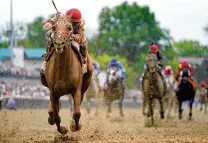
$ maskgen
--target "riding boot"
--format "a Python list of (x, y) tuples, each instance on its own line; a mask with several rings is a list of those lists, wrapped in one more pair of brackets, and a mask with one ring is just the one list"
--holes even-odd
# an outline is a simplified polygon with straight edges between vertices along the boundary
[(87, 49), (88, 51), (87, 44), (88, 43), (84, 43), (86, 44), (80, 45), (80, 52), (82, 56), (83, 64), (87, 63), (86, 62), (87, 54), (88, 53)]

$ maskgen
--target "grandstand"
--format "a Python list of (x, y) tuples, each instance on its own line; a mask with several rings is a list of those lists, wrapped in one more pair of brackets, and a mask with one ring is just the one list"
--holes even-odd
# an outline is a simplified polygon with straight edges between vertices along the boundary
[[(41, 56), (45, 53), (45, 48), (24, 48), (24, 67), (26, 68), (35, 69), (39, 69), (41, 67), (42, 61), (43, 61)], [(7, 48), (0, 48), (0, 61), (7, 62), (5, 63), (10, 63), (9, 54), (9, 49)]]

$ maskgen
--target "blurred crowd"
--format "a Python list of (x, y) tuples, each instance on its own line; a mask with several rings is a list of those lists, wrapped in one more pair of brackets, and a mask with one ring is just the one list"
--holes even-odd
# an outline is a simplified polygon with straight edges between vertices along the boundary
[(39, 78), (39, 71), (33, 69), (33, 70), (25, 68), (18, 67), (14, 67), (12, 64), (0, 61), (0, 95), (4, 95), (9, 96), (9, 95), (18, 96), (23, 96), (38, 97), (49, 96), (49, 92), (48, 89), (41, 85)]
[(47, 88), (41, 85), (40, 81), (38, 80), (25, 79), (9, 78), (1, 78), (0, 81), (0, 94), (3, 95), (9, 96), (12, 95), (17, 97), (20, 96), (40, 97), (49, 96), (49, 92)]
[(8, 62), (4, 62), (0, 61), (0, 76), (3, 77), (19, 77), (34, 78), (38, 78), (39, 76), (39, 71), (32, 69), (27, 68), (15, 67), (10, 63)]

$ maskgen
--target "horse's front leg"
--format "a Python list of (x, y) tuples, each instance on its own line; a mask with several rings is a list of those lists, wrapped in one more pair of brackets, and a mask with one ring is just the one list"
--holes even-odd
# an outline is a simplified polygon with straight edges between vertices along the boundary
[(143, 105), (142, 112), (145, 117), (147, 115), (146, 111), (145, 113), (146, 105), (147, 101), (144, 93), (143, 92), (143, 96), (142, 99), (143, 97), (142, 104)]
[(192, 115), (192, 111), (193, 101), (192, 99), (189, 103), (190, 112), (189, 113), (189, 120), (191, 120)]
[(79, 124), (79, 120), (81, 116), (80, 107), (82, 100), (81, 89), (77, 89), (73, 95), (74, 101), (74, 110), (72, 118), (73, 118), (71, 123), (70, 128), (72, 132), (79, 131), (81, 129), (81, 125)]
[(123, 117), (124, 116), (123, 111), (123, 110), (122, 106), (124, 97), (124, 93), (123, 92), (119, 99), (119, 104), (120, 112), (120, 116)]
[(161, 119), (164, 119), (164, 113), (163, 102), (163, 98), (161, 97), (159, 98), (160, 108), (160, 115)]
[(182, 119), (182, 111), (183, 113), (182, 105), (182, 101), (179, 101), (178, 107), (179, 111), (179, 119)]
[[(61, 134), (65, 134), (67, 133), (67, 129), (65, 127), (61, 126), (60, 127), (61, 120), (59, 114), (59, 108), (60, 104), (59, 101), (59, 97), (58, 97), (52, 92), (50, 92), (50, 99), (52, 108), (53, 112), (52, 110), (53, 116), (53, 120), (56, 124), (57, 128), (57, 131), (61, 133)], [(49, 115), (50, 117), (50, 114)]]
[(149, 99), (149, 111), (151, 118), (151, 124), (152, 122), (151, 126), (155, 125), (154, 124), (154, 119), (153, 115), (154, 117), (153, 104), (153, 99)]

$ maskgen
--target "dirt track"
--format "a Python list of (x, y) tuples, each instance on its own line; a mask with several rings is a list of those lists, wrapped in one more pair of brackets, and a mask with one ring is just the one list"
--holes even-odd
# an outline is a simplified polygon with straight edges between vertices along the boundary
[[(104, 110), (100, 111), (100, 115), (96, 117), (93, 113), (94, 109), (90, 115), (86, 115), (84, 108), (82, 111), (81, 122), (83, 126), (79, 132), (73, 133), (69, 132), (68, 136), (62, 137), (56, 132), (56, 126), (50, 126), (47, 122), (47, 110), (34, 110), (4, 111), (0, 111), (0, 117), (1, 115), (0, 124), (0, 142), (34, 142), (38, 143), (57, 142), (90, 142), (100, 143), (98, 142), (112, 143), (116, 142), (117, 143), (135, 143), (133, 142), (142, 143), (203, 143), (208, 142), (208, 114), (200, 113), (199, 110), (195, 110), (194, 113), (193, 120), (189, 121), (187, 119), (187, 111), (184, 112), (184, 118), (180, 122), (176, 116), (172, 117), (168, 119), (162, 121), (158, 119), (156, 121), (156, 127), (146, 127), (148, 120), (143, 117), (140, 110), (132, 109), (124, 109), (125, 117), (121, 118), (118, 113), (118, 108), (112, 110), (114, 117), (111, 113), (111, 117), (107, 118)], [(69, 109), (62, 109), (60, 113), (62, 118), (62, 125), (69, 125), (69, 121), (71, 118), (70, 114)]]

